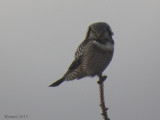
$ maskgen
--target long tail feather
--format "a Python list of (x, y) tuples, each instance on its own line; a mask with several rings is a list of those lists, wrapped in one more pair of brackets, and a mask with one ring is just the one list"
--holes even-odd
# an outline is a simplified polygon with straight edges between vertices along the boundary
[(63, 82), (64, 82), (64, 78), (62, 78), (60, 79), (49, 86), (50, 87), (55, 87), (59, 85)]

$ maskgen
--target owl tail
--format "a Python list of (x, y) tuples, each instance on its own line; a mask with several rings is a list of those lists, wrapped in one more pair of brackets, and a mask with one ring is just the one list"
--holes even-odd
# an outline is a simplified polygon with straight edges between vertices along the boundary
[(50, 87), (55, 87), (59, 85), (63, 82), (64, 82), (64, 78), (62, 78), (60, 79), (49, 86)]

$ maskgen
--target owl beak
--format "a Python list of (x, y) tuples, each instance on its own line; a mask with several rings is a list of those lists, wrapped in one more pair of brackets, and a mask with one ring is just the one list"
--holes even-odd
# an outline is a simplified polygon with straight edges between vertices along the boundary
[(101, 33), (95, 32), (95, 35), (97, 39), (99, 39), (101, 35)]

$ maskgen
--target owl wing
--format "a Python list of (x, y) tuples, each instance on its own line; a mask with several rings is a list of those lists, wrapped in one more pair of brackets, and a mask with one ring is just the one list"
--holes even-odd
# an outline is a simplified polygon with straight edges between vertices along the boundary
[(76, 51), (75, 54), (75, 59), (72, 63), (68, 69), (67, 73), (69, 73), (73, 71), (81, 64), (83, 56), (83, 52), (85, 47), (87, 43), (85, 39), (79, 46)]
[(75, 59), (78, 59), (83, 56), (83, 53), (84, 49), (89, 41), (87, 38), (86, 40), (85, 40), (80, 44), (75, 53)]
[(68, 69), (67, 73), (66, 74), (72, 73), (75, 69), (79, 67), (79, 64), (80, 66), (82, 61), (82, 57), (82, 56), (78, 58), (80, 59), (75, 59), (72, 63)]
[(88, 40), (84, 40), (79, 46), (76, 51), (75, 54), (75, 59), (70, 66), (67, 71), (65, 75), (63, 76), (67, 79), (66, 80), (76, 79), (77, 77), (77, 80), (80, 76), (80, 73), (77, 71), (75, 70), (81, 65), (83, 58), (83, 52), (87, 43), (88, 43)]

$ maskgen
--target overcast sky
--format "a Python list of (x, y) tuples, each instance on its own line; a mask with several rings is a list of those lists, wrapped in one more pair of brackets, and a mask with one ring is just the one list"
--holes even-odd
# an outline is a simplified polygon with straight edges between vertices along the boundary
[(104, 72), (109, 77), (105, 83), (105, 100), (106, 104), (109, 108), (109, 119), (114, 120), (160, 120), (160, 86), (160, 37), (160, 0), (1, 0), (0, 3), (0, 100), (0, 120), (6, 120), (5, 115), (28, 115), (28, 120), (102, 120), (99, 104), (99, 94), (97, 82), (98, 78), (86, 78), (64, 83), (60, 86), (55, 88), (49, 88), (48, 85), (61, 78), (68, 68), (74, 58), (74, 54), (79, 44), (84, 40), (88, 26), (95, 22), (107, 22), (111, 27), (114, 33), (115, 47), (115, 51), (112, 62)]

